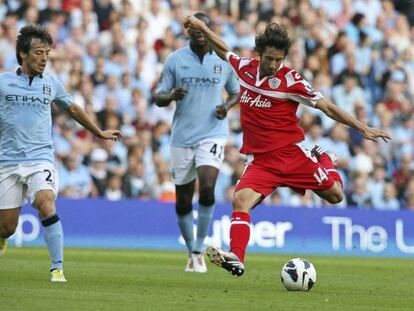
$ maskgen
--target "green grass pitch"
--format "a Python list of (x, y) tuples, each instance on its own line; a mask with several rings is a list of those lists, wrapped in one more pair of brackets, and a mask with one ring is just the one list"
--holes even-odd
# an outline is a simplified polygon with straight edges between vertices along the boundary
[(370, 310), (374, 311), (389, 310), (414, 310), (414, 261), (410, 259), (387, 259), (305, 256), (315, 264), (318, 275), (317, 283), (310, 292), (288, 292), (281, 285), (279, 273), (283, 264), (294, 255), (247, 254), (245, 275), (238, 279), (231, 276), (227, 272), (208, 263), (209, 272), (205, 274), (184, 273), (186, 258), (185, 252), (165, 252), (161, 251), (69, 249), (65, 250), (65, 273), (68, 283), (50, 283), (48, 274), (49, 262), (46, 248), (9, 248), (8, 253), (0, 259), (0, 311), (41, 311), (126, 310), (279, 310), (287, 311), (308, 310), (316, 311), (325, 310)]

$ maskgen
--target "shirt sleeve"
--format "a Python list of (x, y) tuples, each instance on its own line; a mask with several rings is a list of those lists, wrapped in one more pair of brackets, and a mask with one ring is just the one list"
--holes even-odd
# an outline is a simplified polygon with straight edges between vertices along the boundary
[(292, 70), (286, 74), (287, 90), (288, 98), (294, 101), (311, 107), (315, 107), (317, 101), (325, 97), (321, 93), (316, 91), (303, 77), (299, 75), (296, 71)]
[(229, 64), (233, 67), (233, 69), (237, 70), (241, 59), (238, 55), (233, 52), (230, 51), (226, 53), (226, 59)]
[(156, 93), (167, 93), (171, 91), (175, 86), (176, 84), (174, 72), (173, 60), (169, 57), (168, 57), (163, 67), (160, 80), (158, 85), (157, 88)]
[(236, 73), (230, 67), (228, 71), (228, 77), (225, 86), (225, 88), (228, 94), (235, 94), (240, 92), (240, 87), (238, 79)]
[(243, 57), (239, 57), (238, 55), (233, 52), (230, 51), (226, 53), (226, 58), (227, 62), (231, 65), (235, 72), (237, 76), (239, 76), (239, 72), (241, 68), (251, 63), (252, 59), (250, 58)]
[(73, 99), (71, 95), (66, 91), (62, 83), (54, 77), (52, 77), (53, 81), (55, 85), (55, 90), (56, 92), (54, 100), (59, 109), (66, 109), (73, 105)]

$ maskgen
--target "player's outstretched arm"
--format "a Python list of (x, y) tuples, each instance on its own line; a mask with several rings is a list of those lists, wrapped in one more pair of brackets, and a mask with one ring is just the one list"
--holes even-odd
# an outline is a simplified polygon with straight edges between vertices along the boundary
[(119, 130), (107, 130), (103, 131), (95, 124), (92, 121), (89, 117), (80, 106), (76, 104), (73, 104), (66, 110), (70, 116), (85, 128), (97, 137), (102, 139), (119, 140), (122, 136)]
[(228, 51), (229, 53), (229, 48), (222, 39), (209, 28), (205, 23), (194, 16), (190, 15), (184, 19), (183, 24), (185, 28), (193, 28), (199, 30), (204, 34), (208, 41), (211, 47), (221, 59), (226, 60), (226, 55)]
[(390, 135), (384, 131), (380, 129), (374, 128), (369, 127), (362, 123), (336, 105), (324, 98), (317, 101), (316, 107), (325, 113), (329, 117), (334, 120), (354, 128), (361, 132), (364, 137), (369, 140), (377, 141), (378, 138), (380, 138), (387, 142), (391, 139)]

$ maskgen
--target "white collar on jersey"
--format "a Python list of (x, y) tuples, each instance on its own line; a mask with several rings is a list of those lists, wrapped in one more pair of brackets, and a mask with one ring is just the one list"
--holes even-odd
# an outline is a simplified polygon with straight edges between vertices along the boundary
[(258, 87), (262, 85), (266, 79), (270, 78), (276, 75), (279, 70), (284, 67), (284, 63), (282, 62), (274, 75), (270, 76), (264, 76), (261, 80), (260, 77), (260, 66), (258, 66), (258, 70), (257, 70), (255, 86)]

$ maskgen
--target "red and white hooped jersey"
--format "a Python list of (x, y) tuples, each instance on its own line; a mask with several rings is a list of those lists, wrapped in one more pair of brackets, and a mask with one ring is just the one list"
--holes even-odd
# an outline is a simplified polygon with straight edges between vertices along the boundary
[(308, 106), (315, 107), (316, 101), (324, 97), (322, 94), (314, 90), (307, 81), (302, 78), (297, 72), (281, 64), (281, 66), (275, 75), (265, 77), (260, 80), (259, 71), (259, 61), (251, 58), (242, 58), (232, 52), (228, 52), (226, 57), (238, 76), (240, 85), (240, 111), (241, 125), (243, 133), (243, 145), (240, 152), (246, 154), (262, 153), (281, 148), (281, 147), (304, 140), (304, 130), (298, 126), (299, 119), (296, 114), (299, 102)]

